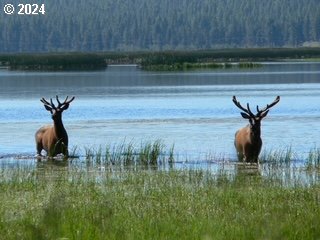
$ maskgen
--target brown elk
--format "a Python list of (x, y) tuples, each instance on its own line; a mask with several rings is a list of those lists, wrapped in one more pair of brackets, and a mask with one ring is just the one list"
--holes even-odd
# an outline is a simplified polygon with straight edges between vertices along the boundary
[(268, 113), (270, 108), (277, 104), (280, 100), (280, 96), (277, 96), (275, 100), (270, 104), (269, 104), (264, 108), (260, 110), (258, 106), (256, 108), (258, 113), (253, 114), (249, 107), (249, 103), (247, 103), (247, 108), (242, 107), (240, 103), (237, 100), (235, 96), (233, 96), (233, 103), (244, 112), (241, 112), (242, 117), (249, 120), (249, 124), (245, 127), (238, 130), (235, 135), (235, 142), (234, 142), (238, 157), (239, 161), (252, 162), (258, 163), (258, 157), (260, 153), (262, 145), (261, 134), (261, 120), (266, 117)]
[(37, 156), (41, 156), (41, 151), (44, 150), (46, 151), (48, 156), (51, 157), (55, 156), (61, 153), (67, 158), (68, 156), (68, 136), (63, 124), (62, 119), (62, 112), (68, 108), (70, 103), (74, 100), (75, 96), (68, 100), (68, 95), (62, 104), (59, 100), (57, 95), (56, 98), (58, 104), (59, 105), (55, 106), (51, 98), (49, 102), (43, 98), (40, 101), (43, 103), (46, 110), (51, 112), (51, 116), (53, 120), (53, 126), (43, 126), (36, 132), (35, 136), (37, 152)]

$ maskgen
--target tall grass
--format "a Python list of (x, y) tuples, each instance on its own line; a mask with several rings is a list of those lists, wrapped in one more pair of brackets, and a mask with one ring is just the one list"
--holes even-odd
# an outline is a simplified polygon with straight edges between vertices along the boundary
[(291, 147), (291, 146), (281, 150), (273, 150), (265, 151), (261, 154), (260, 159), (261, 162), (266, 162), (276, 164), (288, 164), (294, 160), (296, 156)]
[(319, 183), (309, 187), (297, 186), (285, 188), (281, 185), (257, 176), (240, 177), (231, 179), (224, 174), (214, 175), (210, 171), (198, 170), (145, 171), (147, 170), (108, 172), (91, 175), (80, 170), (60, 172), (49, 167), (46, 178), (37, 170), (33, 171), (27, 170), (15, 173), (14, 169), (1, 170), (0, 191), (1, 204), (0, 209), (1, 219), (0, 223), (1, 239), (137, 239), (316, 239), (320, 234)]
[(122, 143), (113, 145), (99, 146), (97, 150), (93, 147), (84, 147), (84, 156), (87, 162), (94, 162), (97, 164), (112, 164), (125, 165), (136, 165), (136, 164), (148, 166), (155, 166), (169, 163), (173, 163), (175, 158), (174, 149), (174, 145), (170, 148), (168, 150), (161, 140), (156, 140), (153, 142), (143, 142), (138, 146), (132, 142), (126, 143), (124, 140)]
[(320, 170), (320, 148), (316, 148), (316, 147), (312, 149), (309, 152), (308, 157), (306, 161), (306, 165), (308, 169), (312, 169), (315, 168)]

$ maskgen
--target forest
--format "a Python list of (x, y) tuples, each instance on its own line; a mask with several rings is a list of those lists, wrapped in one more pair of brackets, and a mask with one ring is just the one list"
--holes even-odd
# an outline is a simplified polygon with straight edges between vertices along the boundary
[[(320, 45), (320, 7), (319, 0), (186, 0), (68, 0), (43, 0), (35, 2), (45, 5), (45, 14), (31, 15), (5, 14), (1, 11), (0, 18), (0, 53), (70, 52), (127, 51), (144, 51), (217, 49), (222, 48), (295, 47)], [(12, 5), (18, 6), (19, 0), (11, 0)], [(0, 0), (1, 10), (6, 2)]]

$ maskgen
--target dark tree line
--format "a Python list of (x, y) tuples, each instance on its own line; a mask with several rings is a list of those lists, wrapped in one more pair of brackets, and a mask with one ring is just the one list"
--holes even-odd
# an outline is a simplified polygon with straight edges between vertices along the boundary
[[(19, 15), (15, 14), (11, 15), (0, 14), (0, 52), (36, 52), (59, 51), (106, 51), (157, 50), (202, 49), (236, 47), (297, 47), (309, 42), (320, 42), (320, 7), (319, 0), (179, 0), (53, 0), (36, 0), (40, 4), (45, 3), (46, 14), (35, 16)], [(26, 1), (10, 0), (12, 4), (31, 1)], [(4, 0), (0, 0), (2, 10), (5, 3)]]

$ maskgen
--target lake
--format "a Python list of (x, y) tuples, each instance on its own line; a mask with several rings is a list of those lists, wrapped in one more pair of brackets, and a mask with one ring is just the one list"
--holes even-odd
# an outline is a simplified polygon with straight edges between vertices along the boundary
[(132, 142), (137, 144), (160, 139), (169, 149), (174, 143), (174, 148), (180, 160), (200, 161), (208, 160), (208, 156), (219, 157), (235, 160), (236, 156), (233, 143), (236, 130), (246, 125), (248, 121), (241, 117), (240, 111), (231, 101), (234, 94), (244, 106), (248, 101), (254, 110), (257, 104), (262, 108), (273, 101), (277, 94), (281, 96), (280, 102), (270, 110), (269, 114), (262, 122), (263, 151), (282, 150), (291, 147), (299, 159), (304, 158), (312, 148), (320, 146), (319, 133), (320, 109), (320, 63), (288, 62), (284, 63), (265, 63), (262, 67), (251, 69), (242, 69), (238, 68), (213, 70), (204, 70), (185, 72), (145, 72), (133, 65), (121, 66), (109, 66), (105, 71), (91, 72), (23, 72), (0, 69), (0, 124), (0, 157), (5, 158), (12, 156), (35, 156), (34, 134), (40, 126), (52, 123), (50, 115), (39, 101), (41, 97), (49, 99), (59, 95), (62, 99), (68, 95), (77, 97), (63, 114), (63, 121), (69, 136), (70, 148), (94, 147)]

